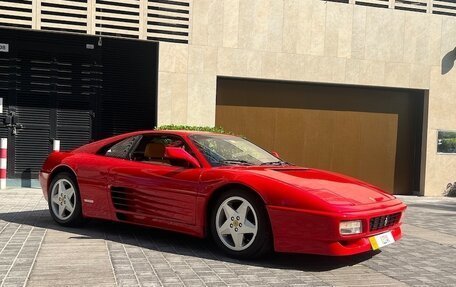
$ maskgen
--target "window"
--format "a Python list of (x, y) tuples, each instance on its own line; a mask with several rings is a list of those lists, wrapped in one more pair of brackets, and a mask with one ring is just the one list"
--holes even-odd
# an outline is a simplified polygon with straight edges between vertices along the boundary
[(437, 151), (438, 153), (447, 154), (456, 154), (456, 131), (438, 131)]
[(191, 154), (193, 154), (185, 143), (184, 140), (176, 136), (160, 135), (145, 135), (139, 142), (134, 150), (131, 154), (131, 159), (135, 161), (146, 163), (166, 165), (187, 167), (188, 163), (184, 161), (175, 160), (171, 160), (165, 157), (165, 151), (166, 147), (179, 147), (184, 149)]
[(197, 134), (190, 137), (209, 162), (214, 166), (237, 164), (254, 165), (279, 164), (283, 164), (283, 162), (279, 159), (270, 154), (261, 148), (248, 141), (238, 137), (226, 135), (201, 135)]
[(132, 148), (136, 143), (141, 136), (135, 136), (123, 140), (119, 142), (108, 148), (104, 154), (105, 156), (118, 158), (125, 159), (129, 159), (129, 154)]

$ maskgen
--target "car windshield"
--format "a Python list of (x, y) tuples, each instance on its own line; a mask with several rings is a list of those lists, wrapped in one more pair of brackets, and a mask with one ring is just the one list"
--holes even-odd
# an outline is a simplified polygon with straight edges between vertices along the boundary
[(206, 158), (213, 166), (232, 165), (250, 165), (283, 164), (285, 163), (280, 160), (261, 148), (246, 140), (238, 137), (227, 135), (211, 135), (198, 134), (190, 136), (191, 139)]

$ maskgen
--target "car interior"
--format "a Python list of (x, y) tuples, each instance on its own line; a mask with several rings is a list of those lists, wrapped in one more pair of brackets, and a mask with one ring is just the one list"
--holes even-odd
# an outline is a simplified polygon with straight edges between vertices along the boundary
[(141, 140), (141, 141), (131, 155), (131, 159), (135, 161), (158, 164), (170, 165), (170, 161), (165, 158), (165, 144), (161, 142), (158, 142)]
[(139, 142), (134, 150), (131, 154), (131, 160), (137, 161), (145, 163), (165, 165), (176, 166), (188, 167), (188, 163), (185, 161), (165, 158), (165, 148), (169, 146), (172, 147), (179, 147), (189, 151), (188, 147), (184, 143), (182, 139), (166, 136), (154, 137), (144, 136)]
[(170, 159), (165, 157), (165, 151), (166, 147), (179, 147), (184, 149), (192, 155), (194, 155), (190, 148), (185, 143), (181, 138), (175, 136), (159, 135), (145, 135), (141, 136), (137, 136), (125, 139), (112, 145), (102, 148), (98, 153), (109, 157), (113, 157), (151, 164), (158, 165), (189, 167), (189, 163), (183, 160)]

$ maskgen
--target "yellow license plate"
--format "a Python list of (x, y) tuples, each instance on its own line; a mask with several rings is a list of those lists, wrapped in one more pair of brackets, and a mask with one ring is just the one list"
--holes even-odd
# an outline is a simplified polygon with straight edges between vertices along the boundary
[(395, 242), (394, 238), (392, 235), (391, 231), (384, 233), (370, 237), (369, 238), (370, 243), (373, 250), (376, 250), (393, 243)]

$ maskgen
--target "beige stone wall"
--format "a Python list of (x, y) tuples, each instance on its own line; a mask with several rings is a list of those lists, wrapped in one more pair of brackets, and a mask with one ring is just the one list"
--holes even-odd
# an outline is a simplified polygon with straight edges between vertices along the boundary
[(160, 43), (158, 114), (158, 124), (168, 124), (215, 125), (216, 76), (225, 76), (297, 81), (408, 88), (429, 90), (429, 104), (425, 151), (426, 163), (423, 168), (426, 195), (435, 196), (440, 195), (447, 183), (456, 181), (456, 155), (436, 155), (437, 129), (456, 130), (456, 67), (442, 75), (442, 58), (456, 47), (456, 17), (375, 8), (313, 0), (193, 0), (190, 45)]

